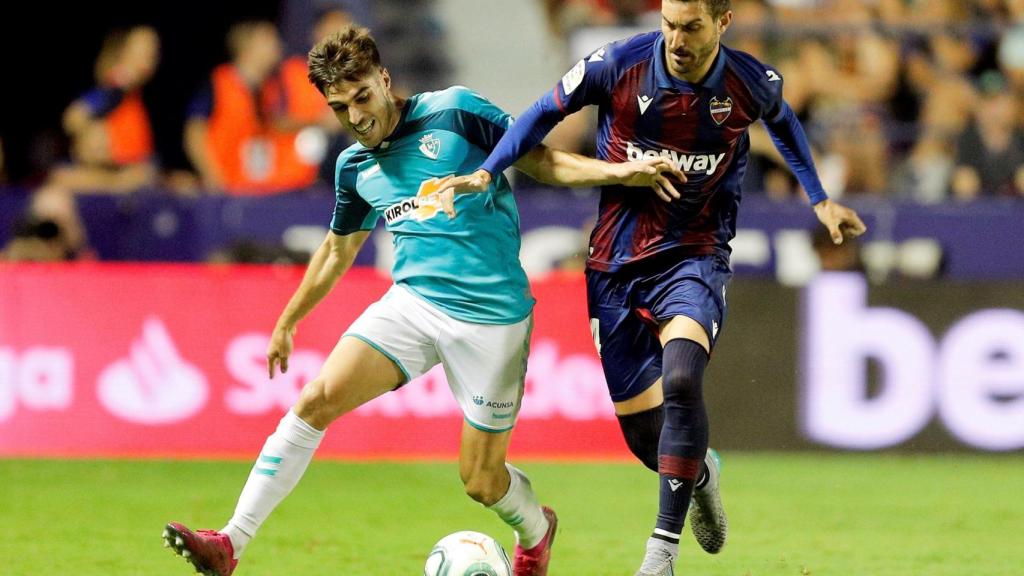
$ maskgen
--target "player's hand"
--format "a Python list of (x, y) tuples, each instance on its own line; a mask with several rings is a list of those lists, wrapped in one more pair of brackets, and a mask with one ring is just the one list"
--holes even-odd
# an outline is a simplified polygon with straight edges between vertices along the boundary
[(288, 368), (288, 360), (293, 349), (293, 335), (296, 329), (278, 326), (276, 325), (267, 348), (268, 373), (270, 378), (273, 379), (276, 367), (279, 365), (282, 374), (287, 372)]
[(618, 181), (624, 185), (636, 187), (650, 187), (658, 197), (666, 202), (670, 202), (674, 199), (678, 199), (682, 196), (676, 189), (669, 177), (675, 177), (680, 183), (685, 183), (687, 179), (684, 173), (680, 170), (668, 159), (659, 157), (659, 158), (626, 162), (613, 165)]
[(445, 214), (452, 218), (456, 217), (456, 211), (454, 207), (455, 194), (484, 192), (489, 188), (492, 179), (490, 173), (481, 169), (469, 175), (458, 176), (450, 175), (441, 179), (437, 193), (438, 199)]
[(827, 199), (814, 205), (814, 210), (819, 220), (829, 231), (834, 244), (842, 244), (844, 238), (854, 238), (863, 234), (867, 228), (855, 211), (831, 200)]

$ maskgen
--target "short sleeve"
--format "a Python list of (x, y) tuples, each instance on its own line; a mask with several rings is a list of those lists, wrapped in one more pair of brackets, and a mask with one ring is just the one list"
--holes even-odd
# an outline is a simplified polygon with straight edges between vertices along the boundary
[(207, 119), (212, 115), (213, 107), (213, 91), (212, 84), (207, 83), (196, 92), (188, 104), (186, 111), (186, 118), (190, 119), (194, 118)]
[(334, 212), (331, 223), (331, 231), (339, 235), (346, 235), (357, 231), (373, 229), (378, 218), (377, 212), (355, 191), (355, 183), (357, 172), (355, 163), (346, 161), (346, 156), (344, 152), (339, 158), (335, 184), (336, 200)]
[(486, 151), (491, 151), (509, 128), (513, 121), (512, 116), (479, 94), (467, 88), (461, 86), (457, 86), (450, 89), (455, 100), (454, 104), (460, 112), (456, 115), (457, 131), (473, 144)]
[(120, 104), (124, 97), (124, 92), (118, 88), (100, 87), (96, 87), (85, 93), (79, 100), (90, 110), (90, 115), (94, 118), (101, 118), (106, 116)]

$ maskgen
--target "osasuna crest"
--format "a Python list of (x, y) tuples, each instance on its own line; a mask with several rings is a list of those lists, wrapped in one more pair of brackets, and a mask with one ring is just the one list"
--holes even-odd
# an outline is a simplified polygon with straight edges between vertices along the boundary
[(419, 149), (422, 153), (433, 160), (437, 160), (442, 142), (431, 133), (425, 135), (419, 140), (420, 144)]
[(733, 107), (733, 103), (730, 96), (721, 100), (716, 97), (712, 97), (710, 104), (710, 115), (717, 125), (722, 125), (724, 121), (728, 118), (731, 113)]

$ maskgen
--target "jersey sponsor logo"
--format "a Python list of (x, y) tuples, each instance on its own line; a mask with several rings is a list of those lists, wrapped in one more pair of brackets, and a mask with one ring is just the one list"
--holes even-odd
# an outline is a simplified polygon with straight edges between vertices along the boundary
[(440, 179), (435, 177), (421, 183), (418, 193), (415, 197), (405, 199), (390, 206), (384, 211), (384, 217), (387, 224), (392, 224), (410, 218), (416, 221), (422, 221), (432, 218), (438, 213), (442, 211), (440, 200), (436, 193), (439, 188)]
[(654, 99), (646, 95), (639, 95), (637, 96), (640, 113), (642, 116), (646, 111), (650, 105), (653, 100)]
[(626, 153), (628, 161), (634, 161), (662, 157), (668, 159), (679, 169), (686, 173), (705, 173), (710, 176), (715, 173), (725, 156), (725, 153), (715, 154), (681, 154), (674, 150), (663, 149), (659, 151), (653, 150), (645, 150), (635, 145), (631, 142), (627, 142)]
[(574, 67), (563, 76), (561, 81), (564, 93), (567, 95), (571, 94), (582, 82), (584, 80), (586, 61), (581, 59)]
[(774, 70), (769, 69), (765, 71), (769, 82), (776, 82), (782, 80), (781, 76)]
[(728, 118), (731, 113), (733, 107), (733, 103), (730, 96), (723, 99), (720, 99), (716, 97), (712, 97), (710, 104), (710, 115), (717, 125), (722, 125), (724, 121)]
[(442, 142), (431, 133), (425, 135), (419, 140), (420, 144), (419, 149), (426, 156), (434, 160), (438, 158)]

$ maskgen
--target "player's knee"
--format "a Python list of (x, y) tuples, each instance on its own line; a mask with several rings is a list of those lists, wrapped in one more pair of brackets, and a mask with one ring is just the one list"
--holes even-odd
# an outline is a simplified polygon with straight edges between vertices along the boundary
[(701, 379), (696, 377), (692, 370), (688, 370), (685, 368), (680, 368), (664, 374), (663, 380), (664, 392), (664, 396), (666, 404), (673, 404), (690, 405), (700, 400), (702, 392), (702, 384)]
[(292, 409), (299, 418), (317, 429), (324, 430), (331, 423), (341, 415), (340, 409), (341, 403), (336, 399), (332, 400), (331, 396), (328, 392), (326, 384), (322, 378), (318, 377), (303, 387), (298, 400)]
[(634, 455), (644, 466), (653, 471), (657, 472), (659, 463), (658, 444), (658, 440), (656, 439), (653, 441), (645, 442), (641, 444), (628, 442), (627, 440), (627, 444)]
[(627, 445), (631, 452), (648, 468), (654, 471), (658, 471), (658, 451), (659, 441), (664, 419), (663, 407), (661, 405), (637, 413), (618, 416), (620, 427)]
[(690, 406), (702, 402), (702, 385), (704, 369), (707, 364), (707, 353), (701, 345), (693, 341), (684, 339), (676, 339), (668, 343), (673, 348), (666, 347), (666, 356), (672, 354), (673, 359), (666, 358), (664, 363), (663, 384), (663, 389), (666, 406)]
[(499, 501), (507, 491), (508, 487), (504, 480), (504, 475), (497, 471), (481, 470), (472, 471), (463, 478), (465, 490), (468, 496), (474, 500), (486, 506), (490, 506)]

